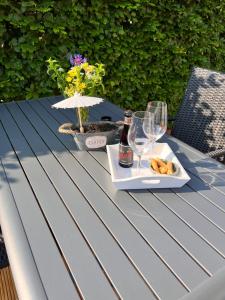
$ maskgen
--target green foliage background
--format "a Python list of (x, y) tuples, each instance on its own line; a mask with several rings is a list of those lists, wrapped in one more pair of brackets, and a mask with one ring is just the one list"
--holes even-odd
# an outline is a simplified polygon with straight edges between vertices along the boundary
[(116, 1), (98, 0), (70, 0), (54, 1), (48, 0), (28, 1), (0, 0), (0, 98), (4, 101), (30, 99), (59, 93), (56, 87), (46, 73), (47, 68), (46, 61), (49, 57), (56, 58), (65, 62), (68, 52), (78, 52), (87, 56), (91, 63), (100, 62), (105, 63), (106, 73), (104, 81), (106, 98), (123, 107), (135, 110), (145, 108), (148, 100), (163, 100), (169, 102), (169, 109), (171, 113), (175, 112), (182, 98), (190, 72), (193, 65), (224, 71), (225, 51), (225, 0), (132, 0)]

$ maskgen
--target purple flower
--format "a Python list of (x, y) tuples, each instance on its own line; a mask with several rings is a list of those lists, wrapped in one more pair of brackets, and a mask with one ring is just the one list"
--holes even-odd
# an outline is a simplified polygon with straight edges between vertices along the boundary
[(73, 54), (75, 55), (71, 55), (70, 58), (70, 62), (72, 66), (78, 66), (82, 64), (83, 63), (87, 62), (87, 58), (84, 57), (80, 54)]

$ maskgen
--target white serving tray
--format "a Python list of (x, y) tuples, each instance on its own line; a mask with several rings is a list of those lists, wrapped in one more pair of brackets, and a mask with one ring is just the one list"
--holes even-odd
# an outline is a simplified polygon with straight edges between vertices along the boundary
[[(125, 189), (142, 189), (165, 188), (170, 188), (181, 187), (188, 182), (190, 178), (173, 152), (167, 143), (155, 143), (153, 149), (147, 154), (143, 155), (141, 172), (138, 175), (137, 166), (138, 157), (134, 154), (134, 165), (130, 168), (125, 168), (121, 167), (118, 163), (118, 156), (119, 144), (113, 145), (107, 145), (107, 151), (112, 180), (116, 188), (120, 190)], [(179, 167), (179, 171), (177, 175), (162, 175), (156, 174), (150, 169), (149, 165), (151, 157), (159, 157), (173, 162)]]

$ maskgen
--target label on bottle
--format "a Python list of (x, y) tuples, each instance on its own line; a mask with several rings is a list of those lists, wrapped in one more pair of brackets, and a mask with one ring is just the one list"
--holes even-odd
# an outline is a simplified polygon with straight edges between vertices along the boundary
[(119, 163), (123, 165), (129, 167), (127, 166), (132, 166), (133, 162), (133, 152), (130, 146), (126, 146), (121, 144), (119, 146)]

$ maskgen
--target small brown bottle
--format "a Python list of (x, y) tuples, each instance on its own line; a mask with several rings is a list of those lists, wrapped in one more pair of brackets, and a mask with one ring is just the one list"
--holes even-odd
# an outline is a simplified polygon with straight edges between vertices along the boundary
[(119, 146), (119, 164), (121, 167), (128, 168), (132, 166), (133, 164), (133, 151), (129, 145), (128, 142), (128, 131), (131, 123), (132, 113), (131, 111), (125, 111), (124, 114), (124, 126), (122, 131), (121, 134)]

